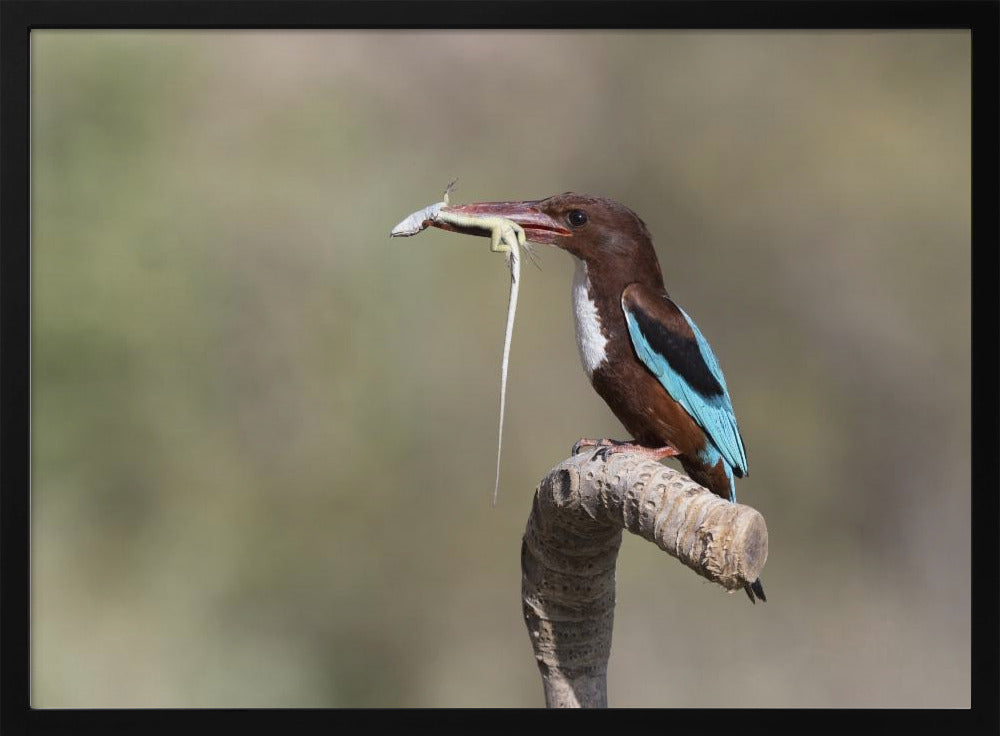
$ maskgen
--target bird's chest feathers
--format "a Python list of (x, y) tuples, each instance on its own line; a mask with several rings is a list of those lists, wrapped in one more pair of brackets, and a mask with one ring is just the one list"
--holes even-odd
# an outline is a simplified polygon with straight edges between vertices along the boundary
[(607, 360), (608, 337), (602, 326), (596, 303), (591, 294), (590, 282), (587, 273), (587, 267), (583, 261), (577, 260), (572, 289), (573, 312), (575, 321), (576, 340), (582, 363), (588, 377), (592, 377), (595, 370)]

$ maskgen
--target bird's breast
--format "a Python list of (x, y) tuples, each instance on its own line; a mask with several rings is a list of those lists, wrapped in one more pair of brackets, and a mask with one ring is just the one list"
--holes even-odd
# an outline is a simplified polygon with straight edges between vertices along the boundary
[(577, 258), (572, 290), (572, 298), (576, 340), (582, 363), (588, 377), (592, 378), (595, 370), (607, 361), (608, 337), (603, 329), (596, 303), (592, 295), (592, 291), (586, 264)]

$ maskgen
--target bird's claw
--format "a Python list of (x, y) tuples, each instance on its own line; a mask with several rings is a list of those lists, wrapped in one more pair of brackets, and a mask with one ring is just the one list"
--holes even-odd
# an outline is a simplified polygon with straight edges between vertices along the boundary
[(580, 438), (573, 446), (570, 453), (574, 456), (580, 453), (584, 449), (593, 447), (597, 449), (591, 459), (601, 459), (606, 461), (609, 455), (618, 446), (623, 443), (615, 440), (607, 439), (603, 439), (597, 440), (585, 438)]
[(594, 453), (592, 457), (592, 461), (600, 460), (604, 462), (608, 462), (609, 455), (613, 453), (614, 449), (612, 445), (606, 445), (598, 448)]
[(598, 447), (608, 443), (608, 440), (597, 440), (585, 438), (581, 438), (574, 443), (571, 450), (571, 455), (575, 456), (580, 453), (583, 449), (591, 447)]

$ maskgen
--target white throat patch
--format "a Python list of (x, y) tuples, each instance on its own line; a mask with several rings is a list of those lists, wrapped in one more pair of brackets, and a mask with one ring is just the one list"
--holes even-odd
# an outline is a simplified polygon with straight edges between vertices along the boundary
[(585, 263), (579, 259), (575, 259), (576, 265), (572, 289), (573, 312), (575, 321), (575, 329), (577, 344), (582, 363), (588, 377), (607, 359), (606, 351), (607, 339), (601, 331), (601, 325), (595, 302), (589, 297), (590, 284)]

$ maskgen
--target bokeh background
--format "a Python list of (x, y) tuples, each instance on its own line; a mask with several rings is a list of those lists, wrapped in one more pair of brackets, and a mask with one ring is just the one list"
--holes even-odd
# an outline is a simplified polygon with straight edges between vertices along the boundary
[(638, 211), (653, 232), (669, 290), (708, 335), (725, 370), (752, 468), (737, 493), (766, 516), (771, 537), (764, 606), (710, 584), (645, 542), (627, 535), (621, 552), (608, 699), (613, 706), (715, 707), (970, 706), (970, 38), (968, 32), (159, 32), (34, 31), (32, 35), (32, 94), (32, 704), (36, 707), (542, 706), (542, 690), (521, 616), (519, 546), (535, 485), (581, 435), (622, 437), (623, 429), (589, 386), (576, 355), (569, 298), (572, 258), (555, 250), (540, 251), (540, 270), (526, 262), (512, 351), (500, 502), (491, 509), (501, 350), (508, 284), (502, 260), (477, 239), (431, 230), (411, 239), (388, 239), (389, 228), (460, 178), (453, 201), (535, 198), (570, 190), (613, 196)]

